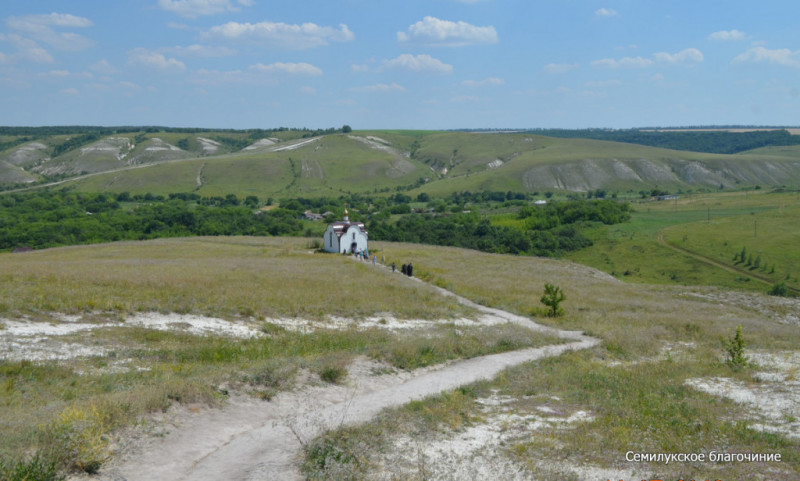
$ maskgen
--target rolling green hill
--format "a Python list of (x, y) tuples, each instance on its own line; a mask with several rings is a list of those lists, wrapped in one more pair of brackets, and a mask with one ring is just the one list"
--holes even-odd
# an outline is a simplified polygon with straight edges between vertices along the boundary
[(196, 192), (202, 195), (257, 195), (261, 197), (334, 196), (350, 193), (373, 193), (403, 191), (441, 195), (462, 191), (583, 192), (599, 189), (614, 192), (637, 192), (656, 188), (671, 191), (734, 189), (755, 186), (800, 186), (800, 150), (795, 146), (770, 146), (733, 155), (680, 151), (602, 140), (546, 137), (529, 133), (491, 133), (400, 131), (362, 131), (315, 136), (300, 132), (276, 132), (255, 137), (242, 132), (145, 132), (108, 135), (88, 134), (77, 136), (54, 135), (15, 145), (10, 137), (6, 145), (14, 145), (0, 153), (0, 183), (10, 188), (15, 184), (65, 179), (77, 190), (146, 193)]

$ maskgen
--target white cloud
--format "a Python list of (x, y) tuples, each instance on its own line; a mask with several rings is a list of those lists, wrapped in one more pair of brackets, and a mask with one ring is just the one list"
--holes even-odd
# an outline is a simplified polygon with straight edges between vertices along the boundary
[(132, 82), (128, 81), (124, 81), (117, 83), (117, 86), (124, 89), (133, 90), (140, 90), (141, 88), (140, 86)]
[(388, 84), (379, 83), (381, 84), (372, 85), (368, 86), (351, 88), (350, 90), (356, 92), (376, 93), (401, 92), (405, 91), (405, 88), (396, 83)]
[(354, 40), (354, 35), (346, 25), (342, 24), (337, 28), (326, 26), (320, 26), (313, 23), (305, 23), (301, 25), (269, 22), (262, 22), (253, 24), (249, 23), (229, 22), (223, 25), (212, 27), (205, 36), (235, 40), (239, 40), (266, 44), (289, 49), (300, 50), (329, 45), (330, 41), (339, 42), (348, 42)]
[(665, 53), (665, 52), (655, 54), (654, 56), (657, 61), (672, 64), (692, 65), (704, 62), (704, 55), (697, 49), (693, 48), (689, 48), (674, 54)]
[(504, 85), (506, 80), (495, 77), (490, 77), (483, 80), (476, 81), (474, 80), (466, 80), (462, 82), (462, 85), (470, 87), (495, 86)]
[(176, 73), (183, 72), (186, 68), (184, 63), (173, 58), (166, 58), (163, 54), (147, 50), (143, 48), (137, 48), (128, 52), (128, 66), (145, 67), (167, 73)]
[(230, 48), (219, 46), (214, 47), (196, 44), (187, 47), (177, 46), (163, 49), (164, 52), (179, 56), (188, 57), (199, 57), (206, 58), (231, 56), (237, 54), (236, 50)]
[(42, 73), (38, 74), (42, 77), (59, 78), (65, 78), (71, 76), (71, 72), (67, 70), (52, 70), (46, 73)]
[(704, 62), (704, 55), (697, 49), (693, 48), (689, 48), (674, 54), (663, 52), (657, 53), (653, 55), (653, 59), (645, 58), (640, 56), (634, 57), (626, 57), (618, 59), (607, 58), (594, 61), (590, 65), (600, 68), (609, 68), (613, 69), (622, 68), (649, 68), (657, 63), (675, 65), (694, 65)]
[(104, 75), (112, 75), (118, 73), (117, 69), (105, 59), (100, 59), (102, 60), (98, 61), (91, 65), (90, 69), (95, 72)]
[(407, 32), (397, 32), (398, 41), (426, 45), (455, 47), (482, 44), (493, 44), (498, 42), (497, 32), (493, 26), (480, 27), (472, 25), (462, 21), (454, 22), (427, 16), (422, 20), (411, 25)]
[(84, 28), (94, 25), (89, 19), (68, 14), (51, 13), (44, 15), (11, 16), (5, 21), (9, 28), (15, 30), (36, 41), (45, 43), (57, 49), (69, 51), (76, 51), (83, 50), (94, 44), (87, 38), (72, 32), (57, 32), (55, 28)]
[(409, 70), (417, 72), (450, 73), (453, 71), (452, 65), (446, 64), (437, 59), (425, 54), (420, 55), (402, 54), (396, 58), (384, 61), (384, 66), (388, 68), (395, 68)]
[(549, 74), (564, 74), (570, 71), (575, 70), (579, 68), (578, 62), (573, 64), (549, 64), (544, 67), (544, 71)]
[(364, 64), (354, 64), (352, 65), (351, 66), (351, 71), (355, 73), (360, 73), (367, 72), (371, 69), (368, 65)]
[(253, 71), (264, 73), (283, 73), (293, 75), (317, 76), (322, 75), (322, 70), (317, 67), (307, 63), (283, 63), (280, 62), (267, 65), (259, 63), (248, 68)]
[(52, 63), (55, 59), (47, 50), (39, 46), (37, 42), (31, 39), (15, 34), (10, 34), (6, 35), (0, 34), (0, 39), (9, 42), (17, 48), (17, 52), (6, 57), (7, 62), (14, 60), (20, 60), (37, 63)]
[(746, 34), (743, 32), (733, 29), (735, 30), (723, 31), (718, 31), (713, 33), (709, 35), (709, 39), (716, 40), (725, 41), (729, 41), (742, 40), (746, 38)]
[(591, 65), (595, 67), (606, 68), (645, 68), (653, 65), (655, 61), (640, 57), (625, 57), (618, 60), (616, 59), (607, 58), (598, 60), (592, 62)]
[(601, 8), (596, 11), (595, 10), (595, 15), (599, 17), (610, 17), (617, 16), (618, 14), (615, 10), (608, 8)]
[(189, 30), (192, 28), (188, 25), (183, 23), (175, 22), (167, 22), (167, 27), (178, 30)]
[(451, 98), (450, 101), (453, 103), (477, 102), (483, 100), (479, 97), (473, 96), (463, 95), (461, 96), (456, 96)]
[(788, 49), (769, 49), (762, 47), (753, 47), (733, 59), (733, 63), (766, 63), (795, 68), (800, 68), (800, 51), (792, 51)]
[[(170, 11), (187, 18), (196, 18), (200, 16), (211, 15), (229, 12), (237, 12), (241, 10), (230, 0), (159, 0), (158, 5), (164, 10)], [(238, 4), (244, 6), (250, 6), (254, 3), (249, 0), (239, 0)]]
[(585, 85), (586, 87), (595, 88), (603, 88), (614, 87), (622, 85), (621, 81), (617, 79), (609, 79), (607, 80), (595, 80), (586, 82)]
[(322, 70), (317, 67), (307, 63), (283, 63), (279, 62), (267, 65), (259, 63), (251, 66), (244, 70), (225, 71), (201, 69), (192, 74), (191, 79), (194, 83), (213, 86), (227, 84), (277, 85), (284, 76), (317, 76), (322, 75)]
[(67, 95), (76, 96), (74, 95), (79, 95), (79, 93), (78, 89), (74, 88), (66, 88), (68, 89), (63, 89), (59, 91), (61, 93)]

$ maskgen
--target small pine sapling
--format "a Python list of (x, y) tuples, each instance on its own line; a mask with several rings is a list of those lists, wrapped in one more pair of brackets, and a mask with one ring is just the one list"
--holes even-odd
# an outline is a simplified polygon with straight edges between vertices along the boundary
[(735, 335), (727, 339), (722, 338), (721, 341), (727, 357), (725, 361), (733, 370), (738, 370), (747, 366), (749, 362), (747, 358), (744, 354), (746, 344), (743, 338), (741, 324), (736, 329)]
[(566, 297), (563, 291), (560, 287), (547, 283), (545, 283), (545, 291), (543, 296), (541, 297), (540, 302), (549, 308), (548, 316), (555, 317), (560, 316), (564, 314), (564, 310), (560, 307), (560, 303), (564, 301)]

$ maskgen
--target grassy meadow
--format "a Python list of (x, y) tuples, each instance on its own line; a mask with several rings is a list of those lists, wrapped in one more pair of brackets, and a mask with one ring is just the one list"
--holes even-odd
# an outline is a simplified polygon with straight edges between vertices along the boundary
[[(625, 452), (732, 452), (781, 453), (783, 461), (766, 465), (738, 464), (652, 464), (638, 467), (660, 479), (744, 479), (767, 471), (784, 480), (800, 475), (799, 443), (784, 436), (752, 430), (750, 423), (756, 423), (750, 410), (731, 401), (695, 391), (685, 384), (691, 378), (731, 378), (747, 384), (759, 383), (751, 368), (737, 371), (726, 365), (720, 341), (741, 325), (749, 351), (783, 352), (795, 350), (800, 336), (796, 325), (777, 320), (785, 310), (780, 303), (772, 305), (768, 296), (742, 294), (721, 300), (723, 290), (707, 287), (687, 287), (625, 283), (579, 265), (564, 261), (485, 254), (457, 249), (429, 248), (398, 244), (380, 245), (391, 260), (412, 260), (421, 277), (481, 303), (522, 314), (540, 316), (538, 321), (569, 329), (582, 330), (603, 340), (598, 349), (568, 354), (512, 368), (491, 381), (483, 382), (387, 412), (368, 425), (333, 429), (306, 447), (306, 475), (311, 479), (327, 479), (335, 473), (336, 479), (369, 479), (385, 467), (380, 454), (395, 449), (393, 443), (398, 436), (411, 436), (421, 446), (430, 440), (446, 438), (485, 421), (482, 399), (509, 396), (514, 415), (535, 415), (543, 404), (565, 415), (579, 411), (591, 412), (595, 421), (582, 423), (571, 429), (552, 428), (532, 433), (503, 446), (506, 455), (542, 478), (577, 479), (565, 466), (593, 466), (623, 472), (632, 466), (625, 461)], [(544, 318), (539, 299), (544, 283), (553, 283), (565, 289), (564, 318)], [(426, 479), (422, 460), (410, 473), (397, 479)], [(541, 460), (557, 460), (556, 466), (541, 466)]]
[[(709, 285), (765, 292), (775, 283), (783, 282), (792, 287), (800, 287), (797, 274), (800, 269), (797, 247), (798, 235), (795, 227), (800, 221), (800, 199), (797, 192), (771, 192), (757, 190), (745, 192), (683, 195), (677, 200), (633, 204), (633, 214), (630, 222), (611, 226), (602, 226), (586, 230), (585, 234), (595, 242), (593, 247), (572, 253), (568, 257), (574, 261), (594, 267), (628, 282), (685, 285)], [(761, 266), (752, 269), (744, 262), (734, 260), (734, 255), (740, 253), (743, 247), (755, 257), (762, 255)], [(699, 254), (695, 258), (686, 252)]]
[[(5, 438), (0, 447), (0, 472), (7, 474), (23, 461), (25, 473), (65, 470), (95, 472), (110, 456), (110, 433), (138, 422), (146, 413), (165, 410), (175, 402), (220, 405), (232, 389), (268, 400), (278, 392), (292, 387), (299, 372), (306, 371), (321, 382), (346, 382), (348, 364), (356, 356), (367, 356), (387, 362), (391, 369), (412, 369), (449, 360), (560, 342), (514, 325), (457, 328), (451, 320), (475, 315), (475, 311), (439, 294), (428, 286), (349, 257), (315, 253), (305, 238), (197, 238), (118, 243), (42, 250), (28, 253), (0, 255), (4, 268), (0, 278), (0, 336), (7, 322), (24, 322), (45, 326), (63, 324), (62, 315), (72, 315), (82, 323), (99, 324), (96, 328), (38, 342), (69, 351), (81, 345), (100, 350), (104, 354), (59, 361), (0, 360), (0, 420)], [(212, 316), (259, 329), (260, 336), (236, 340), (222, 335), (194, 335), (181, 330), (161, 331), (125, 325), (125, 317), (141, 312), (179, 313)], [(323, 329), (308, 333), (293, 332), (268, 321), (279, 318), (323, 320), (339, 315), (357, 321), (368, 316), (442, 321), (420, 331), (394, 332), (379, 328)]]

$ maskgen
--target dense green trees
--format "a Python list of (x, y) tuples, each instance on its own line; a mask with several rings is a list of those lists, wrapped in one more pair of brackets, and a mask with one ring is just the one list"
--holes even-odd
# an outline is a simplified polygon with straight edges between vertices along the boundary
[[(268, 213), (256, 212), (249, 206), (240, 206), (236, 196), (201, 199), (195, 195), (173, 195), (168, 199), (155, 196), (131, 196), (127, 193), (116, 195), (75, 193), (61, 191), (21, 194), (10, 194), (0, 198), (0, 249), (11, 249), (22, 246), (41, 248), (65, 245), (197, 235), (299, 235), (303, 229), (296, 212), (275, 208)], [(119, 202), (139, 201), (123, 208)]]
[[(555, 256), (592, 245), (591, 241), (581, 233), (581, 227), (587, 223), (613, 224), (627, 220), (630, 214), (628, 204), (604, 200), (556, 202), (543, 206), (530, 206), (513, 193), (461, 193), (427, 204), (435, 206), (434, 211), (412, 208), (412, 197), (399, 193), (387, 197), (371, 198), (359, 195), (337, 198), (304, 198), (282, 199), (279, 207), (266, 212), (257, 210), (259, 198), (250, 195), (242, 201), (234, 195), (202, 197), (196, 193), (175, 193), (168, 196), (129, 193), (103, 194), (78, 193), (63, 190), (0, 195), (0, 250), (26, 246), (38, 248), (113, 241), (201, 235), (310, 235), (315, 231), (299, 220), (307, 209), (320, 213), (331, 211), (338, 220), (347, 205), (351, 219), (366, 222), (371, 240), (397, 241), (470, 248), (487, 252), (547, 256)], [(463, 203), (488, 199), (500, 201), (494, 205), (517, 208), (518, 223), (513, 226), (497, 226), (476, 209), (462, 214)], [(325, 227), (319, 224), (318, 233)]]
[(447, 216), (427, 214), (421, 214), (405, 216), (394, 222), (375, 220), (368, 223), (370, 239), (463, 247), (489, 252), (546, 256), (555, 256), (592, 245), (591, 241), (580, 232), (579, 226), (585, 222), (618, 223), (627, 220), (630, 215), (628, 204), (621, 204), (609, 201), (575, 201), (542, 206), (523, 207), (517, 215), (526, 221), (524, 228), (496, 226), (475, 212)]

